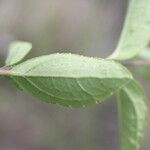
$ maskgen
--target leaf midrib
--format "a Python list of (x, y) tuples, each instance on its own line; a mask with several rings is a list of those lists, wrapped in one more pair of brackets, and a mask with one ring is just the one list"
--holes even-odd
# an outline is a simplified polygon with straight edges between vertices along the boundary
[(75, 79), (89, 79), (87, 78), (94, 79), (120, 79), (129, 80), (133, 79), (132, 75), (130, 75), (127, 77), (118, 77), (120, 76), (116, 77), (104, 77), (90, 76), (61, 76), (55, 75), (57, 76), (53, 76), (49, 75), (51, 76), (45, 75), (47, 76), (36, 75), (38, 76), (34, 75), (30, 75), (18, 74), (12, 73), (6, 76), (8, 76), (25, 77), (38, 78), (36, 77), (41, 78), (39, 77), (44, 78), (60, 78)]

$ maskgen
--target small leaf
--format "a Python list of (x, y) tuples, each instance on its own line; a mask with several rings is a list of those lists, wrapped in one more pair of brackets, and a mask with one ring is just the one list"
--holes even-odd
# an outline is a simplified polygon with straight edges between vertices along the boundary
[(150, 39), (150, 0), (130, 0), (129, 2), (129, 6), (125, 23), (123, 30), (118, 46), (116, 50), (110, 58), (118, 60), (122, 60), (129, 59), (134, 57), (142, 50), (146, 49), (149, 43)]
[(119, 107), (120, 120), (121, 130), (121, 150), (139, 150), (140, 145), (143, 138), (145, 126), (146, 126), (146, 121), (148, 112), (147, 110), (147, 106), (146, 102), (147, 100), (144, 93), (142, 88), (141, 87), (136, 81), (133, 81), (128, 84), (122, 89), (120, 91), (118, 95), (119, 101), (118, 99)]
[(132, 75), (128, 71), (128, 70), (121, 65), (113, 61), (95, 58), (91, 58), (77, 55), (69, 54), (51, 54), (53, 55), (41, 56), (43, 57), (34, 58), (23, 63), (13, 67), (10, 74), (11, 78), (15, 79), (20, 88), (29, 92), (43, 100), (50, 103), (58, 104), (66, 106), (77, 107), (82, 107), (102, 102), (106, 98), (110, 96), (120, 88), (126, 84), (132, 79)]
[(25, 56), (30, 52), (32, 48), (32, 44), (28, 42), (17, 41), (12, 43), (11, 44), (9, 48), (9, 51), (8, 56), (6, 60), (6, 64), (7, 66), (11, 66), (16, 64), (18, 63), (23, 59), (24, 59)]

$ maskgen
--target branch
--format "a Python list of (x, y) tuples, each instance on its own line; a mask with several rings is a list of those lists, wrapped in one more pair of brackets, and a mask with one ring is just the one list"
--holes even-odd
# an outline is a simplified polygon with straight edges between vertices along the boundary
[(122, 61), (121, 63), (126, 66), (131, 67), (141, 67), (144, 66), (142, 67), (146, 66), (148, 67), (149, 66), (150, 68), (150, 61), (136, 60), (138, 61)]
[(7, 67), (4, 67), (0, 68), (0, 76), (3, 75), (9, 75), (11, 72), (11, 68)]

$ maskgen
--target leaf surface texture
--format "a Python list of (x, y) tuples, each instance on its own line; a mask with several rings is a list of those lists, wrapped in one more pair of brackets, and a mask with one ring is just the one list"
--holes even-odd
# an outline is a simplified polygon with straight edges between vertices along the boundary
[(132, 78), (132, 76), (128, 70), (121, 65), (113, 61), (95, 58), (91, 58), (72, 54), (53, 54), (50, 55), (34, 58), (23, 63), (13, 67), (11, 71), (11, 76), (20, 88), (29, 92), (43, 100), (50, 103), (58, 104), (66, 106), (77, 107), (82, 107), (102, 102), (106, 98), (110, 96), (120, 88), (129, 82)]

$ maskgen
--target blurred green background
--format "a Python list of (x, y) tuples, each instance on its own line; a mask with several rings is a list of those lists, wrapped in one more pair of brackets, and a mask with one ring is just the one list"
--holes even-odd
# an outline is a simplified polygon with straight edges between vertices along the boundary
[[(120, 35), (127, 7), (127, 0), (0, 0), (0, 62), (2, 66), (6, 57), (9, 43), (14, 40), (23, 40), (32, 42), (34, 47), (28, 58), (58, 52), (70, 52), (90, 56), (105, 57), (109, 55), (115, 48)], [(64, 108), (64, 107), (52, 105), (42, 102), (28, 94), (17, 90), (10, 82), (0, 77), (0, 150), (119, 150), (119, 132), (117, 110), (117, 106), (115, 96), (102, 104), (90, 108), (78, 109)], [(148, 128), (146, 133), (147, 133), (141, 150), (149, 150), (150, 129)], [(141, 81), (145, 87), (147, 94), (150, 89), (150, 84), (141, 79)]]

